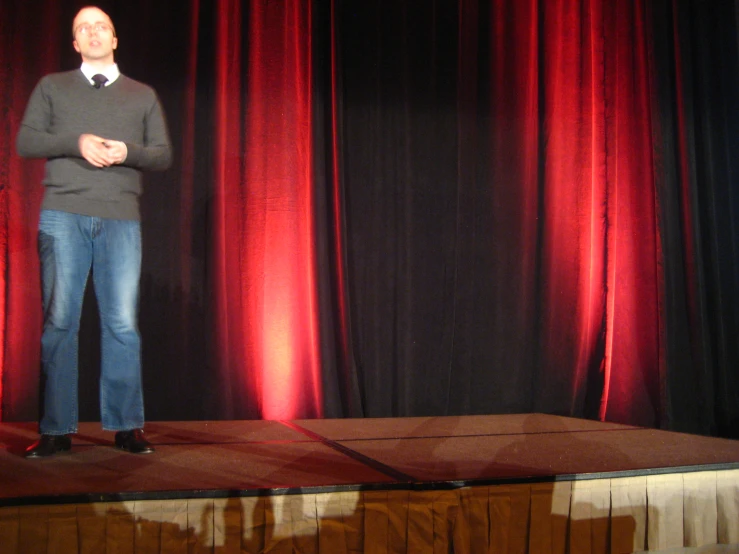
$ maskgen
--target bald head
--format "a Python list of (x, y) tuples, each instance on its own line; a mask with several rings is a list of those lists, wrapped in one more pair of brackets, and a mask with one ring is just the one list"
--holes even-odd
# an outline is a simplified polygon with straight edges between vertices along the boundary
[(115, 29), (112, 20), (108, 14), (96, 6), (87, 6), (80, 9), (72, 23), (73, 39), (79, 26), (83, 21), (106, 22), (111, 28), (114, 37), (115, 35)]

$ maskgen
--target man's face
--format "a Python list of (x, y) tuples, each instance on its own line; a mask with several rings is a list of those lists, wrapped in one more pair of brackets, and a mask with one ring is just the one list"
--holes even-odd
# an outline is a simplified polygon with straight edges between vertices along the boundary
[(82, 9), (75, 18), (73, 24), (74, 39), (73, 44), (76, 51), (81, 54), (82, 60), (89, 63), (96, 63), (113, 64), (113, 52), (117, 47), (117, 40), (111, 19), (101, 10), (94, 7)]

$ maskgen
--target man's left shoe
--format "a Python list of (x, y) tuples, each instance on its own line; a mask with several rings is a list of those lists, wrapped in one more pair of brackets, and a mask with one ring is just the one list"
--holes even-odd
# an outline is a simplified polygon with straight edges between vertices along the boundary
[(115, 444), (116, 448), (135, 454), (144, 454), (153, 453), (154, 449), (148, 441), (144, 438), (142, 429), (135, 429), (127, 431), (120, 431), (115, 434)]

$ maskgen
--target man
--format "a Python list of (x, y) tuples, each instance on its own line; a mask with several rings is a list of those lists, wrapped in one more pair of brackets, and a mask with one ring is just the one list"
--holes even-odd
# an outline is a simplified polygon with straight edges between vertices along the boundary
[(101, 352), (100, 405), (103, 430), (115, 431), (115, 447), (135, 454), (153, 453), (153, 448), (143, 435), (144, 417), (140, 354), (141, 350), (137, 319), (141, 255), (141, 237), (138, 201), (141, 191), (141, 170), (164, 170), (171, 164), (171, 147), (162, 108), (153, 89), (120, 74), (113, 57), (118, 42), (111, 18), (97, 7), (84, 7), (73, 20), (73, 46), (83, 59), (80, 69), (44, 76), (32, 93), (17, 138), (17, 152), (23, 157), (46, 158), (45, 193), (40, 216), (38, 241), (40, 258), (44, 321), (41, 354), (45, 383), (44, 408), (40, 424), (41, 438), (27, 449), (26, 458), (41, 458), (72, 449), (70, 435), (77, 432), (78, 418), (77, 384), (78, 331), (85, 286), (91, 269), (101, 320)]

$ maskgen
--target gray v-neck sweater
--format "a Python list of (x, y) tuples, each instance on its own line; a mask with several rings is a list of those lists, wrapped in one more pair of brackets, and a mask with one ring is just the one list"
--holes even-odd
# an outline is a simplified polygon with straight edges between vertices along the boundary
[[(42, 78), (31, 95), (17, 138), (17, 151), (23, 157), (46, 158), (45, 192), (42, 208), (106, 218), (136, 220), (140, 218), (138, 199), (142, 191), (141, 170), (165, 170), (171, 163), (171, 145), (162, 108), (154, 90), (148, 86), (122, 75), (108, 86), (95, 89), (79, 69), (72, 71), (51, 74)], [(128, 151), (127, 158), (122, 164), (104, 168), (96, 168), (82, 158), (78, 144), (79, 136), (86, 133), (126, 143)]]

